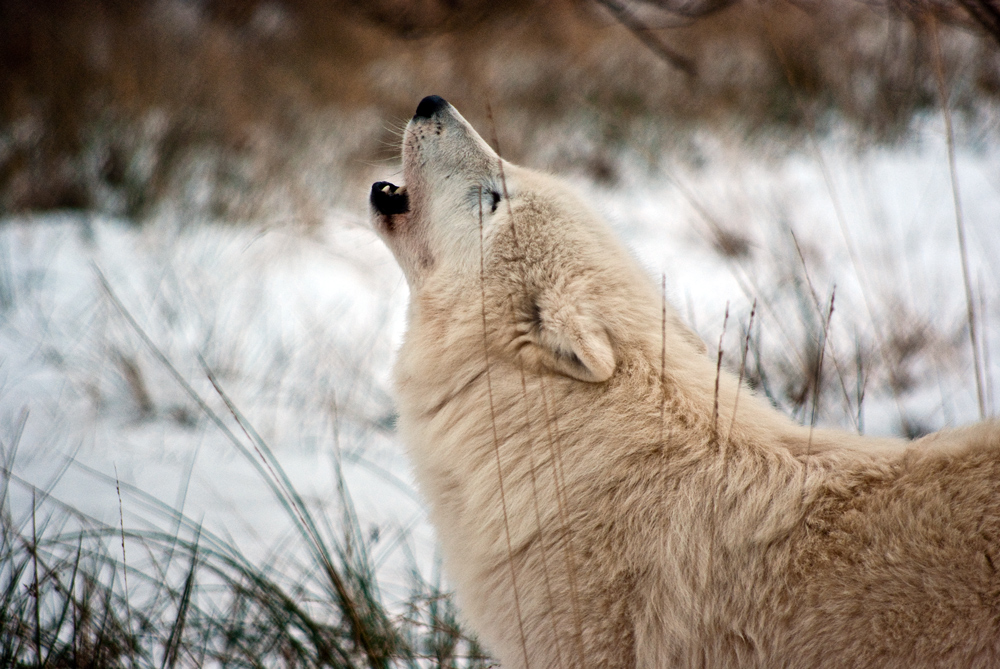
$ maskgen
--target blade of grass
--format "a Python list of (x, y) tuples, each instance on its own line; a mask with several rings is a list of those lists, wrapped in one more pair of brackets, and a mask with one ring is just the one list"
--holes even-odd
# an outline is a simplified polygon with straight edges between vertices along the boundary
[(383, 666), (386, 659), (370, 637), (368, 628), (363, 622), (362, 615), (343, 578), (334, 566), (327, 546), (317, 528), (307, 507), (278, 463), (271, 450), (222, 389), (214, 375), (199, 354), (199, 359), (214, 388), (252, 444), (271, 476), (276, 488), (281, 492), (285, 505), (299, 525), (307, 545), (330, 579), (343, 610), (348, 617), (357, 640), (374, 666)]
[(170, 631), (165, 650), (161, 669), (174, 668), (177, 664), (181, 641), (195, 582), (195, 577), (198, 565), (198, 547), (199, 535), (195, 535), (194, 542), (194, 548), (191, 552), (191, 560), (187, 575), (185, 579), (184, 588), (178, 608), (176, 617)]
[(729, 302), (727, 300), (722, 328), (719, 339), (713, 401), (713, 412), (712, 416), (713, 424), (713, 439), (714, 447), (717, 451), (720, 447), (720, 443), (718, 427), (719, 409), (719, 397), (721, 373), (721, 368), (724, 352), (723, 345), (729, 314)]
[(342, 605), (342, 609), (351, 622), (357, 640), (375, 666), (384, 666), (384, 658), (368, 637), (368, 633), (342, 578), (335, 568), (305, 505), (291, 486), (283, 470), (277, 464), (270, 450), (231, 402), (211, 375), (209, 379), (260, 456), (259, 462), (181, 375), (170, 361), (152, 341), (117, 297), (107, 280), (98, 268), (93, 267), (105, 292), (133, 330), (137, 333), (156, 358), (162, 363), (186, 392), (213, 421), (256, 469), (290, 517), (299, 525), (307, 546), (316, 558), (333, 585)]
[[(26, 424), (30, 414), (29, 410), (26, 406), (22, 410), (15, 425), (12, 439), (9, 446), (4, 445), (0, 439), (0, 458), (2, 462), (4, 470), (11, 470), (15, 461), (21, 440), (23, 436)], [(9, 479), (4, 475), (0, 488), (0, 515), (7, 513), (7, 504), (9, 491), (8, 486)]]
[[(727, 435), (726, 442), (728, 447), (735, 423), (738, 409), (739, 399), (743, 384), (746, 369), (746, 365), (753, 325), (757, 307), (757, 301), (754, 300), (751, 310), (747, 327), (745, 341), (742, 349), (740, 369), (736, 393), (734, 400), (733, 413)], [(729, 462), (727, 460), (724, 465)]]
[(66, 594), (63, 600), (63, 604), (58, 621), (53, 628), (53, 643), (51, 644), (43, 665), (48, 665), (52, 654), (55, 651), (59, 637), (67, 616), (74, 605), (74, 601), (73, 594), (75, 590), (77, 577), (79, 572), (80, 560), (82, 553), (82, 537), (76, 550), (74, 562), (69, 585), (66, 590)]
[(123, 509), (118, 472), (115, 464), (114, 468), (115, 474), (116, 492), (118, 497), (119, 507), (119, 515), (121, 534), (122, 562), (123, 566), (124, 597), (126, 608), (126, 624), (131, 631), (131, 608), (129, 602), (129, 595), (127, 573), (127, 563), (125, 541), (125, 533), (123, 515)]

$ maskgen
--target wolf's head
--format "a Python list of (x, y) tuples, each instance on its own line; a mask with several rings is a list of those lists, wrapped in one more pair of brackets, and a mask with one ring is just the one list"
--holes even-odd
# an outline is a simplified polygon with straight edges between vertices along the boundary
[(611, 378), (621, 360), (622, 345), (635, 336), (637, 321), (652, 321), (652, 328), (659, 334), (660, 300), (654, 285), (618, 242), (607, 225), (591, 212), (569, 184), (553, 177), (503, 161), (454, 108), (439, 96), (423, 98), (404, 133), (402, 156), (405, 187), (379, 181), (373, 185), (370, 198), (376, 229), (399, 261), (411, 289), (411, 328), (422, 322), (439, 337), (457, 344), (463, 332), (478, 338), (480, 357), (485, 336), (492, 360), (515, 360), (526, 369), (554, 371), (586, 382), (602, 382)]

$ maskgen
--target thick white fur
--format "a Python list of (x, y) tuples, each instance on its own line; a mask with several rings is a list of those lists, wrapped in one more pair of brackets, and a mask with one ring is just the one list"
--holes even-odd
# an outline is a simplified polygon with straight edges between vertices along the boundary
[(669, 308), (664, 323), (658, 287), (563, 181), (501, 161), (452, 107), (446, 106), (430, 118), (413, 118), (404, 136), (403, 159), (410, 211), (391, 217), (376, 215), (376, 226), (402, 265), (411, 289), (408, 333), (396, 365), (400, 427), (439, 535), (447, 570), (464, 616), (505, 667), (996, 667), (1000, 662), (1000, 434), (996, 423), (939, 433), (916, 442), (865, 439), (849, 433), (804, 429), (744, 390), (737, 401), (737, 379), (722, 371), (715, 419), (716, 367), (697, 338)]

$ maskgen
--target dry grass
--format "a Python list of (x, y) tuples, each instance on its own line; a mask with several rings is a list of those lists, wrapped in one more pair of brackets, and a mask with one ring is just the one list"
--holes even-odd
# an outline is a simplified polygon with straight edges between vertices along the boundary
[[(382, 543), (358, 517), (338, 463), (334, 511), (300, 493), (260, 432), (229, 395), (213, 368), (199, 356), (201, 372), (178, 369), (178, 361), (157, 345), (101, 273), (96, 274), (113, 320), (138, 340), (128, 355), (109, 350), (144, 421), (167, 423), (154, 402), (172, 389), (184, 396), (195, 417), (259, 475), (257, 495), (275, 500), (289, 529), (265, 557), (250, 557), (225, 527), (185, 513), (183, 497), (173, 506), (113, 475), (89, 467), (72, 455), (49, 458), (48, 484), (40, 486), (27, 479), (17, 458), (37, 456), (39, 432), (25, 440), (26, 426), (42, 424), (42, 439), (59, 439), (59, 411), (68, 411), (65, 400), (56, 406), (56, 424), (45, 424), (45, 403), (26, 401), (40, 415), (32, 416), (27, 408), (10, 421), (0, 418), (0, 667), (165, 667), (219, 665), (239, 667), (486, 667), (490, 661), (459, 625), (450, 595), (412, 564), (404, 603), (390, 608), (378, 577), (378, 558), (394, 541), (406, 543), (405, 529)], [(91, 495), (109, 489), (117, 494), (113, 523), (91, 517), (55, 494), (66, 471), (86, 474)], [(357, 429), (359, 420), (348, 415), (355, 403), (345, 398), (343, 415), (334, 408), (334, 451), (363, 450), (376, 426)], [(103, 337), (108, 334), (98, 327), (98, 332), (76, 332), (78, 338)], [(147, 384), (153, 368), (161, 371), (161, 383)], [(94, 376), (114, 370), (88, 369)], [(191, 484), (192, 468), (182, 488)]]

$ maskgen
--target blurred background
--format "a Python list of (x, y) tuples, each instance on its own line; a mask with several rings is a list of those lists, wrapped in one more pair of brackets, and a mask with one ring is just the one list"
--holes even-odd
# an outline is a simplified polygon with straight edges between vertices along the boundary
[(564, 175), (604, 214), (653, 276), (664, 276), (670, 300), (730, 369), (795, 420), (871, 434), (913, 436), (995, 415), (1000, 333), (1000, 7), (996, 0), (247, 0), (0, 0), (0, 666), (490, 666), (491, 661), (460, 623), (396, 430), (389, 369), (405, 327), (406, 282), (368, 224), (368, 187), (378, 179), (399, 180), (399, 136), (421, 97), (436, 93), (448, 99), (507, 159)]
[(283, 219), (306, 227), (320, 225), (329, 210), (351, 199), (345, 179), (368, 180), (367, 166), (395, 156), (394, 132), (428, 90), (447, 96), (481, 128), (487, 103), (493, 104), (499, 141), (509, 159), (582, 170), (604, 183), (616, 181), (622, 151), (648, 151), (652, 157), (689, 142), (691, 133), (724, 129), (745, 138), (790, 142), (842, 128), (860, 143), (905, 141), (916, 117), (939, 108), (944, 94), (955, 114), (983, 122), (1000, 94), (1000, 13), (994, 0), (853, 0), (784, 2), (719, 0), (516, 0), (231, 1), (39, 2), (5, 0), (0, 7), (0, 212), (81, 209), (146, 222), (171, 201), (183, 200), (192, 221)]

